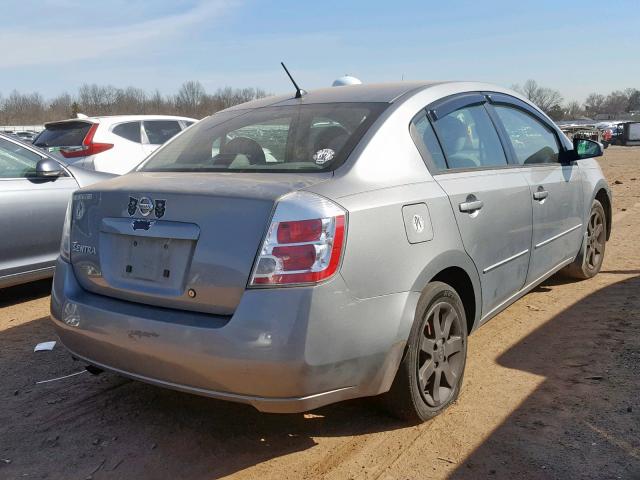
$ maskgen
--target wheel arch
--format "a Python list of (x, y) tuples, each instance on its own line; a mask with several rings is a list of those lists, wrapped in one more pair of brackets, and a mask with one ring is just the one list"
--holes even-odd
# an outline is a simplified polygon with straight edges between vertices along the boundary
[(478, 326), (481, 313), (481, 285), (479, 276), (475, 265), (469, 256), (465, 253), (457, 251), (449, 251), (441, 254), (432, 260), (417, 279), (414, 285), (413, 291), (422, 291), (430, 282), (440, 281), (449, 285), (455, 290), (461, 298), (464, 306), (467, 319), (467, 330), (469, 334)]
[(603, 207), (605, 212), (606, 222), (606, 236), (607, 242), (610, 238), (611, 231), (612, 225), (612, 204), (611, 195), (609, 190), (604, 181), (599, 182), (595, 189), (595, 193), (591, 203), (593, 203), (593, 199), (597, 200), (601, 203)]

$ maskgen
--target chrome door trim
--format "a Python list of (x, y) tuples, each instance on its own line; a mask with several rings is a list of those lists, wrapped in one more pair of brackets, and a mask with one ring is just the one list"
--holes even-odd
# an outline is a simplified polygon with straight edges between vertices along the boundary
[(560, 233), (541, 242), (535, 245), (535, 249), (537, 249), (548, 244), (557, 239), (583, 226), (583, 224), (581, 223), (567, 230)]
[(526, 249), (494, 264), (490, 266), (483, 269), (483, 274), (485, 274), (493, 270), (498, 267), (503, 265), (524, 255), (529, 252), (529, 249)]

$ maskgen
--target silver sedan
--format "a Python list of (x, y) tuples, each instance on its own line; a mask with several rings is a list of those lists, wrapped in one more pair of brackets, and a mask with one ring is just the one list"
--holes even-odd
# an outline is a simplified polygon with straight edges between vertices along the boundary
[(259, 100), (220, 112), (187, 129), (149, 157), (135, 172), (76, 192), (67, 220), (52, 293), (51, 315), (62, 342), (76, 357), (95, 367), (161, 386), (251, 405), (268, 412), (297, 412), (354, 397), (380, 395), (394, 414), (414, 421), (429, 419), (454, 402), (461, 388), (467, 352), (467, 335), (561, 268), (579, 279), (598, 274), (611, 228), (611, 194), (595, 158), (603, 153), (601, 145), (589, 140), (570, 141), (542, 111), (515, 92), (488, 83), (403, 83), (344, 86)]
[(14, 136), (0, 134), (0, 288), (6, 287), (52, 276), (59, 250), (59, 244), (62, 232), (66, 209), (72, 194), (76, 189), (113, 176), (89, 171), (68, 165), (29, 144), (22, 142)]

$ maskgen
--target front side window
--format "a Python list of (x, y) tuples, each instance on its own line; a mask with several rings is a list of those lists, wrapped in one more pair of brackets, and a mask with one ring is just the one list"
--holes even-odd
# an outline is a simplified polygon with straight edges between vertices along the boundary
[(388, 104), (374, 103), (330, 103), (258, 108), (239, 112), (230, 117), (223, 111), (199, 122), (153, 155), (139, 169), (146, 171), (331, 171), (343, 162), (372, 123)]
[(435, 128), (445, 153), (449, 168), (482, 168), (507, 165), (506, 157), (497, 133), (485, 108), (481, 104), (462, 108), (448, 114), (435, 122)]
[(557, 163), (559, 154), (558, 142), (553, 132), (532, 116), (518, 109), (499, 105), (494, 108), (506, 131), (514, 151), (517, 162), (522, 165), (545, 163)]
[(141, 137), (140, 122), (127, 122), (116, 125), (112, 128), (112, 133), (133, 142), (137, 143), (141, 143)]
[(14, 143), (0, 138), (0, 178), (27, 178), (36, 176), (36, 165), (43, 158), (33, 152)]
[(170, 139), (182, 130), (178, 121), (170, 120), (153, 120), (151, 121), (144, 121), (144, 127), (149, 143), (153, 145), (161, 145)]

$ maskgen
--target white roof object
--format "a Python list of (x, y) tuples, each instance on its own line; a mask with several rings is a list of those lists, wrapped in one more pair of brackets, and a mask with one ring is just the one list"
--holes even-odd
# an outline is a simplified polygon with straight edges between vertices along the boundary
[(341, 77), (340, 77), (333, 82), (332, 86), (335, 87), (339, 86), (358, 85), (362, 84), (362, 81), (355, 77), (349, 75), (345, 75)]

